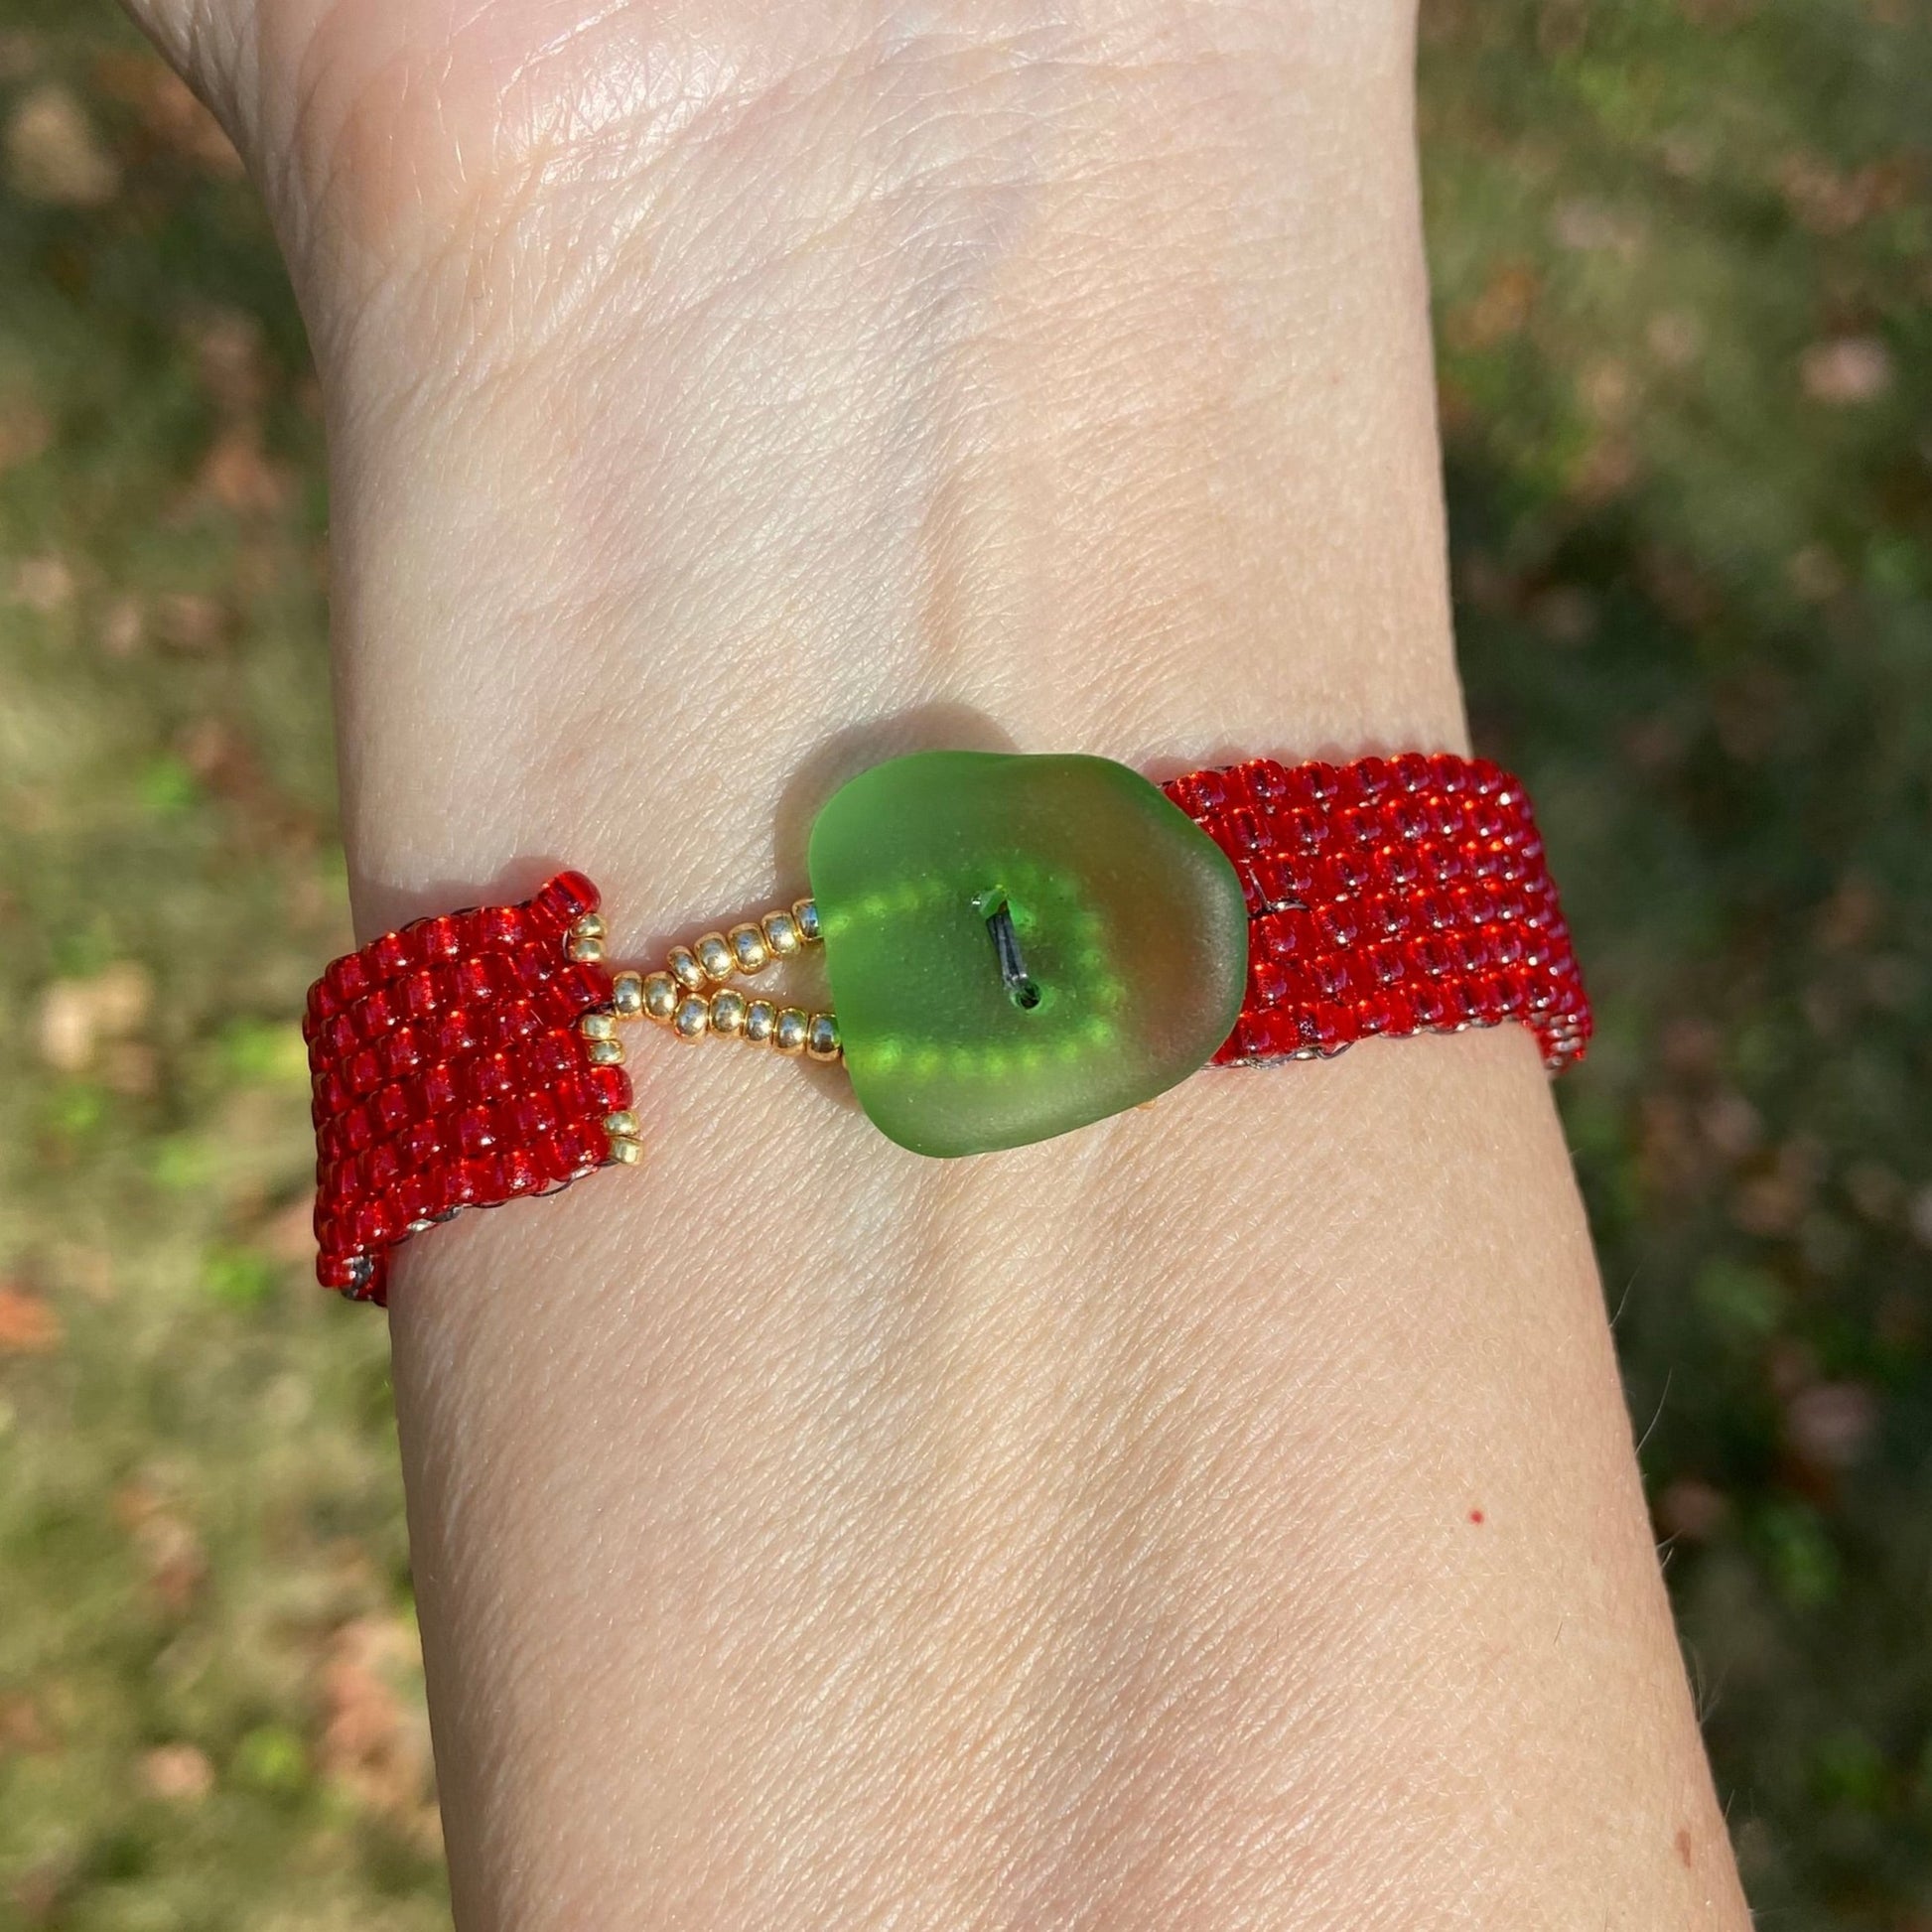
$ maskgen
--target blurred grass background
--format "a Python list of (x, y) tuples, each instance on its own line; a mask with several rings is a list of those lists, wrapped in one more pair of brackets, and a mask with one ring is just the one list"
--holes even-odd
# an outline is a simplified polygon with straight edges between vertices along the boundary
[[(1600, 1009), (1600, 1045), (1561, 1090), (1601, 1252), (1652, 1501), (1725, 1797), (1762, 1923), (1794, 1932), (1932, 1932), (1932, 21), (1920, 0), (1427, 0), (1423, 108), (1460, 621), (1478, 740), (1532, 778)], [(308, 1139), (298, 1001), (313, 969), (346, 941), (324, 666), (325, 514), (316, 388), (273, 243), (230, 150), (102, 0), (0, 0), (0, 1926), (94, 1932), (402, 1932), (447, 1923), (379, 1317), (324, 1298), (308, 1280)]]

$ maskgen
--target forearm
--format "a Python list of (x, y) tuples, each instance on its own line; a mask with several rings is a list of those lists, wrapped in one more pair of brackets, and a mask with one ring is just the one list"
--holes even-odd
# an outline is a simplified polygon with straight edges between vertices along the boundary
[[(1658, 1580), (1587, 1244), (1533, 1042), (1515, 1031), (1382, 1045), (1268, 1075), (1211, 1074), (1071, 1140), (957, 1165), (916, 1161), (784, 1061), (644, 1040), (635, 1066), (649, 1165), (410, 1244), (395, 1276), (396, 1380), (453, 1869), (466, 1928), (589, 1925), (1741, 1925)], [(633, 92), (494, 160), (494, 184), (417, 164), (413, 196), (365, 168), (304, 213), (377, 266), (350, 299), (309, 276), (332, 410), (345, 795), (358, 912), (368, 928), (575, 863), (604, 885), (621, 957), (798, 891), (809, 811), (845, 772), (911, 744), (999, 742), (1174, 768), (1223, 757), (1456, 745), (1403, 23), (1371, 9), (1198, 7), (1070, 28), (971, 15), (917, 43), (816, 17), (809, 52), (771, 48), (762, 18), (693, 47), (671, 23), (620, 27)]]

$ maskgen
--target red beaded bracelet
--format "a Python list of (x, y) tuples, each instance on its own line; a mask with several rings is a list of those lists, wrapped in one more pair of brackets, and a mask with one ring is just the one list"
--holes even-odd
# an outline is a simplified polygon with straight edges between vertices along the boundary
[[(460, 1210), (556, 1190), (602, 1166), (642, 1159), (620, 1023), (647, 1017), (687, 1041), (721, 1035), (847, 1066), (862, 1107), (890, 1138), (926, 1155), (976, 1154), (1051, 1137), (1149, 1099), (1198, 1067), (1331, 1056), (1359, 1039), (1524, 1022), (1553, 1072), (1584, 1053), (1590, 1014), (1523, 786), (1490, 761), (1438, 754), (1286, 766), (1268, 759), (1187, 774), (1158, 788), (1107, 759), (935, 753), (891, 760), (847, 784), (823, 810), (810, 842), (812, 897), (671, 949), (660, 971), (609, 970), (597, 889), (579, 873), (562, 873), (526, 901), (424, 918), (335, 961), (310, 990), (306, 1015), (317, 1131), (319, 1279), (355, 1299), (385, 1303), (388, 1255), (399, 1242)], [(824, 1011), (751, 996), (729, 983), (822, 945), (834, 1000)]]

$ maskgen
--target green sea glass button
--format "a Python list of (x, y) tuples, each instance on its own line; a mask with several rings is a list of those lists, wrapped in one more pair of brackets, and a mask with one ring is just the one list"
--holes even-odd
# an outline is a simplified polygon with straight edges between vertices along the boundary
[(921, 1155), (958, 1156), (1014, 1147), (1062, 1134), (1153, 1098), (1202, 1066), (1227, 1037), (1240, 1012), (1247, 969), (1247, 915), (1240, 882), (1224, 853), (1154, 785), (1122, 764), (1091, 757), (925, 753), (891, 760), (848, 782), (823, 808), (811, 832), (808, 865), (847, 1067), (860, 1105), (888, 1138)]

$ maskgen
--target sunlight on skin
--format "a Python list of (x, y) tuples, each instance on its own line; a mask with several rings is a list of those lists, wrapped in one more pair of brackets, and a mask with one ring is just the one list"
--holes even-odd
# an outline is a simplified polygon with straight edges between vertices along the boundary
[[(1589, 1926), (1725, 1928), (1743, 1922), (1668, 1621), (1581, 1213), (1532, 1042), (1515, 1032), (1361, 1048), (1329, 1066), (1191, 1080), (1149, 1110), (987, 1163), (915, 1164), (782, 1063), (637, 1048), (649, 1167), (411, 1243), (396, 1275), (396, 1381), (455, 1889), (465, 1932), (599, 1925)], [(288, 244), (328, 389), (345, 826), (365, 929), (567, 858), (600, 880), (622, 953), (792, 884), (801, 781), (861, 732), (942, 703), (1036, 749), (1166, 760), (1463, 741), (1449, 634), (1405, 20), (1381, 6), (475, 6), (238, 5), (206, 83), (240, 130)]]

